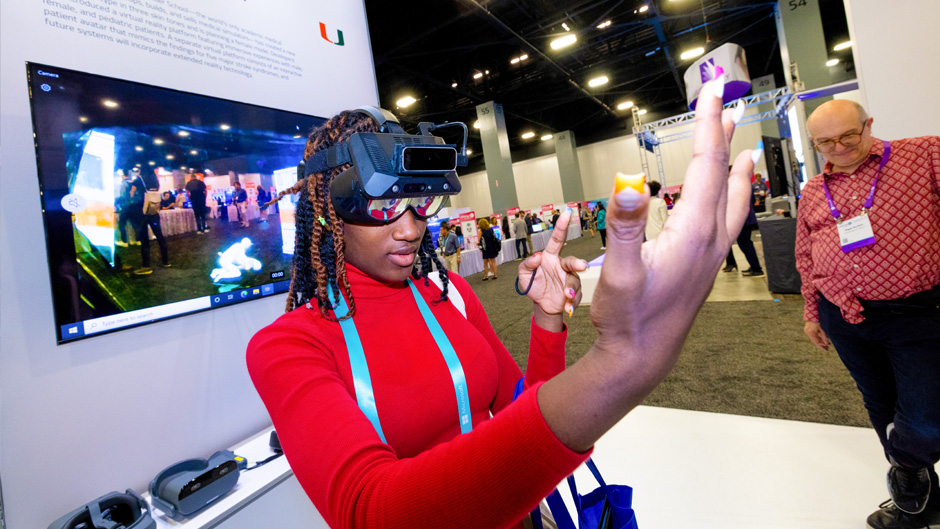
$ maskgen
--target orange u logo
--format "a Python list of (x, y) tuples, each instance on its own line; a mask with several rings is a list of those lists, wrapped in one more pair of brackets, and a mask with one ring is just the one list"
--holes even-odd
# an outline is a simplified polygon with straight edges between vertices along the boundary
[(328, 42), (341, 46), (344, 46), (344, 41), (343, 34), (342, 30), (337, 29), (337, 41), (335, 42), (329, 39), (327, 35), (326, 25), (321, 21), (319, 24), (321, 37)]

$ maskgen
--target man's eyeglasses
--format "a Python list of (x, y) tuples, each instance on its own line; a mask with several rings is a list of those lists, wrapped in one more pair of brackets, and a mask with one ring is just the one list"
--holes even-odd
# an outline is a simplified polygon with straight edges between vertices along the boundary
[(818, 142), (814, 142), (814, 148), (818, 151), (824, 153), (832, 152), (837, 142), (845, 147), (853, 147), (859, 144), (861, 140), (861, 136), (864, 129), (864, 125), (862, 130), (842, 135), (839, 138), (826, 140)]

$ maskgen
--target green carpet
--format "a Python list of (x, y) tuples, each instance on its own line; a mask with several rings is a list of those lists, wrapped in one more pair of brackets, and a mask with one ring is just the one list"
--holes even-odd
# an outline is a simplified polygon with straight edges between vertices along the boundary
[[(698, 316), (676, 367), (667, 379), (644, 402), (648, 405), (693, 410), (834, 424), (868, 427), (869, 423), (860, 394), (834, 350), (825, 352), (813, 347), (802, 331), (802, 297), (794, 295), (778, 296), (779, 302), (763, 301), (706, 303)], [(532, 303), (512, 289), (519, 262), (512, 262), (499, 266), (499, 280), (482, 281), (482, 273), (466, 278), (480, 299), (498, 336), (523, 369), (526, 363)], [(581, 358), (591, 346), (596, 334), (590, 322), (588, 307), (582, 307), (568, 321), (567, 361), (569, 365)], [(600, 240), (589, 235), (569, 242), (563, 253), (591, 260), (600, 255)]]

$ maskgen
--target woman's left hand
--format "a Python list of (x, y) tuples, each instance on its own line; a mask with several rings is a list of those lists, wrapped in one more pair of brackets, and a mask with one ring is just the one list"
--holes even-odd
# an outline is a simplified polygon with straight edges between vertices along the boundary
[(524, 291), (528, 287), (534, 272), (535, 276), (527, 295), (541, 311), (550, 316), (559, 316), (566, 312), (571, 316), (581, 300), (581, 285), (578, 273), (587, 269), (587, 262), (572, 256), (562, 258), (560, 254), (566, 240), (567, 230), (571, 220), (570, 208), (559, 217), (550, 239), (544, 251), (531, 255), (520, 264), (518, 275), (519, 288)]

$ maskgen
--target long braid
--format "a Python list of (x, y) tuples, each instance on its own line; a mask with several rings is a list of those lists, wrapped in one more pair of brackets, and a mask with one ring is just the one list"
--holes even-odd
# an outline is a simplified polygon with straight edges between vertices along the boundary
[[(318, 307), (324, 318), (337, 322), (330, 299), (330, 291), (337, 300), (344, 296), (349, 305), (348, 319), (355, 314), (355, 302), (347, 276), (345, 258), (344, 223), (334, 210), (329, 192), (330, 182), (349, 166), (344, 166), (331, 169), (323, 173), (311, 174), (267, 203), (271, 206), (286, 195), (299, 193), (295, 214), (295, 248), (290, 289), (286, 306), (287, 312), (316, 298)], [(377, 125), (371, 117), (358, 112), (344, 111), (310, 132), (303, 157), (306, 161), (315, 153), (347, 140), (354, 132), (377, 132)]]

